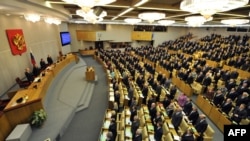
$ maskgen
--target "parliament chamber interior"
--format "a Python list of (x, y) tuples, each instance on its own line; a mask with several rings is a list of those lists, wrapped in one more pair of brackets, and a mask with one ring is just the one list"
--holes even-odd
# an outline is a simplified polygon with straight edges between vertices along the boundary
[[(63, 0), (40, 0), (36, 2), (31, 0), (24, 1), (14, 0), (12, 5), (7, 0), (3, 0), (0, 4), (1, 37), (0, 58), (2, 81), (0, 87), (0, 141), (66, 141), (71, 140), (78, 141), (82, 140), (95, 141), (223, 141), (226, 125), (233, 125), (237, 126), (250, 125), (250, 29), (249, 22), (244, 26), (218, 26), (206, 24), (200, 27), (183, 25), (184, 14), (180, 13), (170, 16), (178, 20), (177, 26), (165, 25), (159, 25), (154, 23), (130, 24), (98, 24), (96, 20), (92, 23), (75, 23), (71, 20), (78, 20), (80, 15), (71, 14), (80, 8), (74, 4), (68, 4)], [(121, 18), (130, 17), (148, 8), (136, 6), (137, 0), (118, 0), (111, 5), (92, 8), (96, 15), (105, 9), (114, 13), (106, 17)], [(38, 10), (43, 21), (28, 21), (25, 16), (19, 14), (29, 9)], [(45, 22), (49, 14), (70, 19), (59, 24)], [(161, 2), (157, 1), (140, 0), (153, 9), (160, 6)], [(163, 2), (163, 8), (172, 8), (177, 12), (184, 12), (176, 9), (176, 5), (169, 2)], [(124, 12), (118, 8), (129, 8), (132, 12), (123, 16), (114, 11)], [(214, 14), (214, 20), (223, 19), (226, 14)], [(44, 116), (35, 123), (34, 116)], [(178, 6), (182, 0), (174, 0)], [(248, 9), (248, 4), (240, 10)]]

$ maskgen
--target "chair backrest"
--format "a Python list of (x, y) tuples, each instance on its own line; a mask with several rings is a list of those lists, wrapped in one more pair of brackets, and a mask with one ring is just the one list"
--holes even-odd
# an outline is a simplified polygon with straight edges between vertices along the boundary
[(148, 138), (148, 134), (146, 126), (144, 126), (142, 130), (142, 139), (144, 139)]
[(20, 78), (18, 77), (15, 79), (18, 84), (20, 84), (22, 82)]
[(183, 117), (181, 123), (179, 127), (183, 133), (184, 132), (187, 130), (189, 126), (187, 122), (186, 122), (184, 118)]
[(143, 127), (145, 126), (145, 117), (143, 115), (140, 119), (140, 126)]
[(214, 131), (210, 125), (208, 125), (206, 131), (205, 130), (205, 135), (209, 137), (213, 137), (215, 132)]
[(172, 136), (170, 132), (166, 134), (164, 138), (164, 141), (174, 141), (174, 138), (173, 140)]
[(166, 123), (167, 122), (164, 122), (162, 128), (163, 126), (163, 133), (165, 136), (168, 132), (169, 134), (169, 129)]

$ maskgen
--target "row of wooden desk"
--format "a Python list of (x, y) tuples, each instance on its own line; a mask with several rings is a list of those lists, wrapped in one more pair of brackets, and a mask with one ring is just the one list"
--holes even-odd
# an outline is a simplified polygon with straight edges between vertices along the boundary
[(212, 102), (211, 102), (203, 96), (199, 95), (198, 96), (196, 102), (197, 106), (205, 113), (218, 128), (223, 132), (224, 132), (224, 125), (231, 125), (232, 123), (230, 119), (231, 118), (221, 112), (216, 106), (214, 106)]
[[(4, 140), (8, 135), (15, 127), (15, 126), (19, 124), (26, 123), (30, 120), (29, 119), (33, 112), (44, 107), (43, 102), (46, 96), (47, 91), (51, 83), (58, 73), (67, 65), (72, 62), (76, 60), (76, 55), (71, 54), (67, 54), (64, 58), (64, 59), (50, 66), (44, 71), (41, 74), (39, 78), (35, 78), (39, 81), (33, 82), (27, 89), (19, 90), (12, 98), (5, 108), (3, 114), (0, 118), (0, 140)], [(19, 104), (18, 99), (21, 99)]]

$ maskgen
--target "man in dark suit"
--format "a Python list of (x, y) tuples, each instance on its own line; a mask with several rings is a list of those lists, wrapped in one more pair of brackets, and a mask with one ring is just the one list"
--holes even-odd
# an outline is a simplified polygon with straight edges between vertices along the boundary
[(230, 98), (233, 102), (235, 100), (238, 95), (237, 91), (236, 93), (236, 88), (232, 87), (234, 88), (231, 88), (231, 89), (227, 95), (226, 94), (226, 98)]
[(226, 113), (227, 114), (230, 112), (233, 106), (232, 101), (230, 98), (227, 98), (225, 102), (223, 102), (223, 105), (222, 103), (221, 108), (222, 112)]
[(245, 107), (246, 105), (245, 104), (241, 104), (241, 105), (236, 107), (233, 112), (233, 114), (231, 118), (231, 119), (239, 124), (241, 120), (247, 117), (247, 111)]
[(162, 122), (158, 122), (157, 125), (157, 127), (154, 133), (154, 135), (155, 141), (161, 141), (162, 135), (163, 135)]
[(212, 80), (210, 77), (210, 73), (206, 73), (206, 75), (203, 80), (202, 83), (203, 86), (205, 87), (203, 92), (204, 94), (207, 90), (207, 87), (211, 84)]
[(157, 112), (156, 108), (156, 104), (154, 103), (152, 103), (150, 109), (149, 108), (149, 112), (151, 119), (152, 124), (153, 122), (153, 120), (156, 116), (156, 112)]
[(203, 135), (203, 134), (207, 128), (208, 124), (206, 120), (206, 116), (204, 114), (200, 114), (199, 119), (200, 117), (199, 121), (197, 121), (196, 125), (195, 123), (195, 128), (197, 132), (201, 135)]
[(111, 122), (109, 126), (109, 129), (107, 129), (111, 132), (112, 132), (113, 135), (112, 138), (115, 139), (117, 134), (117, 127), (115, 119), (114, 120), (112, 117)]
[(200, 72), (195, 81), (199, 83), (202, 83), (204, 76), (203, 72)]
[(162, 102), (163, 106), (165, 109), (170, 105), (171, 101), (171, 100), (166, 93), (164, 100)]
[(238, 96), (235, 103), (236, 103), (236, 106), (240, 106), (238, 105), (243, 104), (247, 105), (249, 101), (249, 94), (247, 92), (243, 92), (243, 94)]
[(173, 114), (171, 119), (171, 123), (172, 123), (176, 131), (178, 131), (178, 128), (181, 123), (183, 116), (182, 112), (182, 108), (180, 107), (179, 106)]
[(30, 68), (26, 68), (25, 71), (25, 75), (27, 79), (29, 82), (33, 82), (34, 78), (34, 76), (32, 72), (31, 73)]
[(217, 91), (213, 99), (213, 104), (214, 102), (215, 106), (220, 107), (222, 103), (224, 100), (224, 95), (223, 95), (221, 90), (217, 90)]
[(44, 58), (41, 58), (40, 63), (40, 68), (43, 70), (45, 70), (47, 66), (46, 62), (42, 59)]
[(197, 120), (198, 120), (199, 116), (199, 113), (196, 107), (195, 108), (193, 105), (192, 110), (188, 116), (189, 121), (194, 125), (195, 125)]
[(136, 134), (133, 140), (134, 141), (142, 141), (142, 130), (141, 129), (137, 129), (136, 132)]
[(148, 86), (149, 85), (145, 84), (144, 83), (142, 91), (143, 99), (142, 103), (145, 104), (146, 104), (146, 102), (148, 94)]
[(140, 121), (137, 115), (133, 117), (135, 118), (134, 119), (132, 123), (131, 128), (132, 138), (135, 138), (136, 132), (140, 125)]
[(192, 108), (193, 106), (190, 98), (187, 98), (187, 102), (186, 102), (183, 107), (183, 111), (186, 115), (190, 115), (189, 114), (192, 110)]
[(33, 71), (32, 72), (34, 76), (35, 77), (39, 76), (41, 71), (39, 67), (37, 67), (39, 66), (35, 64), (33, 67)]
[(53, 60), (51, 56), (49, 54), (47, 57), (47, 61), (48, 65), (49, 65), (53, 64)]

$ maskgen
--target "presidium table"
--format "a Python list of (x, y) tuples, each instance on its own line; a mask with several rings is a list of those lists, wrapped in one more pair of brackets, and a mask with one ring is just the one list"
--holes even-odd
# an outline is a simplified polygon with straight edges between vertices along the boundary
[(62, 57), (64, 58), (51, 65), (45, 70), (43, 71), (39, 77), (35, 78), (34, 82), (26, 89), (19, 90), (11, 99), (7, 106), (5, 108), (3, 112), (0, 116), (0, 141), (3, 141), (11, 132), (18, 124), (28, 123), (29, 119), (33, 112), (42, 108), (44, 108), (43, 102), (46, 96), (47, 90), (51, 83), (57, 75), (62, 70), (69, 64), (74, 61), (77, 63), (78, 59), (77, 55), (72, 54), (68, 54)]

